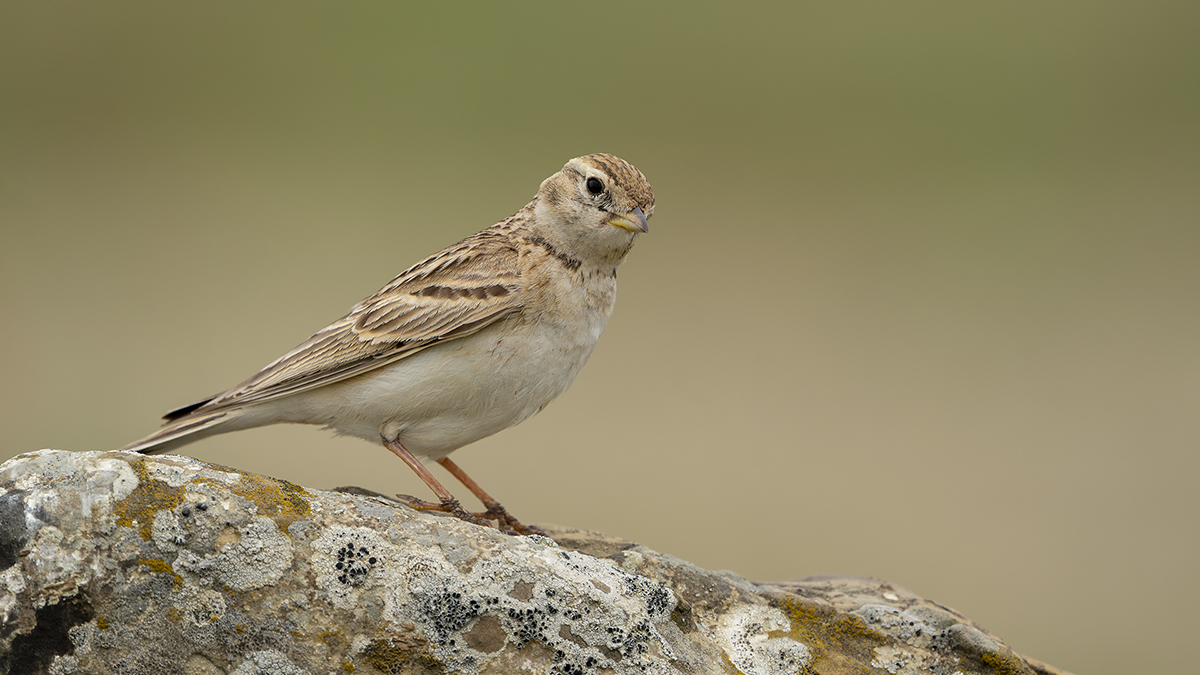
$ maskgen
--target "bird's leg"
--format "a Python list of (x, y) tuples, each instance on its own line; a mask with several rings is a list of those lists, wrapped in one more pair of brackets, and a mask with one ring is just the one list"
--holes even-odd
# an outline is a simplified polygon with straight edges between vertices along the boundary
[(428, 502), (406, 495), (396, 495), (401, 499), (405, 501), (414, 509), (449, 513), (465, 521), (491, 527), (488, 521), (473, 515), (464, 509), (456, 498), (443, 486), (434, 477), (412, 454), (397, 441), (382, 438), (383, 444), (406, 463), (439, 498), (440, 504)]
[(435, 460), (455, 477), (482, 502), (487, 509), (486, 513), (476, 514), (481, 517), (495, 520), (504, 529), (508, 529), (522, 535), (537, 534), (544, 536), (544, 532), (533, 526), (526, 526), (510, 514), (506, 510), (501, 504), (487, 493), (456, 464), (447, 457)]

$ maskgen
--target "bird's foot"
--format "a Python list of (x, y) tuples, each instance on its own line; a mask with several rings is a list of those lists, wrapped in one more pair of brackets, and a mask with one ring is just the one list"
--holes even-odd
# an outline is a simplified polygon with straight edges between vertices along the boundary
[(412, 508), (419, 511), (430, 511), (450, 514), (464, 521), (483, 526), (491, 527), (491, 523), (487, 520), (469, 512), (453, 497), (444, 500), (439, 503), (428, 502), (409, 495), (397, 494), (398, 498), (406, 503)]
[(483, 518), (497, 521), (497, 527), (502, 530), (522, 535), (537, 535), (546, 536), (545, 532), (535, 526), (527, 525), (523, 524), (508, 512), (503, 506), (498, 503), (494, 503), (484, 512), (475, 515)]
[(498, 503), (490, 506), (486, 512), (473, 513), (468, 511), (453, 497), (440, 503), (426, 501), (409, 495), (396, 494), (399, 499), (415, 510), (445, 513), (455, 516), (464, 521), (483, 526), (492, 527), (491, 521), (496, 521), (496, 528), (509, 534), (546, 536), (545, 532), (535, 526), (523, 524)]

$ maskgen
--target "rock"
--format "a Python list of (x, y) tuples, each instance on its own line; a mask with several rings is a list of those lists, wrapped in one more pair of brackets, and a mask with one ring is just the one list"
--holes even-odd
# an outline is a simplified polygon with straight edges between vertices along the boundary
[(547, 528), (552, 537), (516, 537), (435, 514), (417, 512), (377, 495), (312, 489), (179, 456), (150, 457), (120, 452), (73, 453), (47, 450), (15, 457), (0, 468), (0, 671), (11, 673), (187, 675), (329, 673), (868, 673), (1058, 673), (1053, 668), (1019, 656), (958, 613), (876, 579), (813, 578), (781, 583), (754, 583), (729, 572), (712, 572), (624, 540), (566, 528)]

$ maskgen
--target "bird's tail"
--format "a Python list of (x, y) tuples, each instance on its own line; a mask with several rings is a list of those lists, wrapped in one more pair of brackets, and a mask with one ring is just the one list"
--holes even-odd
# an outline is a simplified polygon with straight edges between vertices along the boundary
[(226, 425), (238, 416), (233, 410), (218, 411), (186, 414), (170, 421), (159, 430), (140, 440), (121, 448), (123, 450), (151, 454), (165, 453), (192, 442), (211, 435), (234, 430)]

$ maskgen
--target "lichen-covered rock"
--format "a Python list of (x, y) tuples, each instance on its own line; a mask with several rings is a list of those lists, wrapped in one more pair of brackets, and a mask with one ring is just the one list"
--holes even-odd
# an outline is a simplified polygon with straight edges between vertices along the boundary
[(183, 675), (329, 673), (883, 673), (1055, 673), (1054, 669), (1021, 657), (956, 613), (876, 580), (836, 578), (759, 585), (728, 573), (713, 573), (623, 540), (558, 527), (547, 537), (515, 537), (445, 517), (414, 511), (375, 494), (319, 491), (178, 456), (149, 457), (121, 452), (77, 453), (42, 451), (15, 457), (0, 468), (0, 673)]

